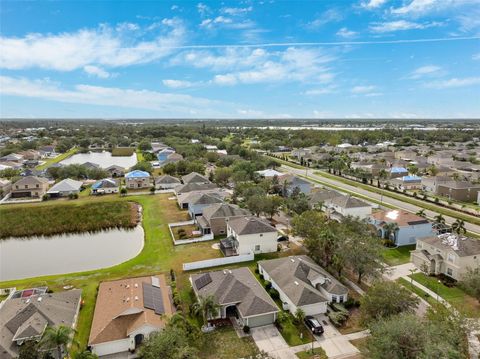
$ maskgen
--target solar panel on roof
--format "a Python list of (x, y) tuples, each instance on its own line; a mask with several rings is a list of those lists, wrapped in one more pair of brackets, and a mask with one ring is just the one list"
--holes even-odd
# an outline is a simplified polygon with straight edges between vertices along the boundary
[(155, 287), (151, 285), (146, 283), (142, 283), (143, 287), (143, 300), (145, 308), (154, 310), (155, 314), (164, 314), (165, 312), (163, 301), (162, 293), (160, 287)]
[(202, 289), (204, 287), (213, 281), (209, 273), (206, 274), (200, 277), (195, 280), (195, 284), (198, 290)]

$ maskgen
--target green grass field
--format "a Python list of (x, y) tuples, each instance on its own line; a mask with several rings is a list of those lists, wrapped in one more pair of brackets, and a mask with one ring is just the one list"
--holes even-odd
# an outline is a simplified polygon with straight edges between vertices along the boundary
[(321, 347), (313, 349), (313, 354), (311, 350), (309, 350), (305, 351), (296, 353), (296, 356), (300, 359), (326, 359), (328, 358), (324, 350)]
[(395, 248), (386, 248), (382, 251), (382, 255), (384, 262), (391, 266), (394, 266), (407, 263), (410, 261), (410, 251), (413, 251), (415, 249), (415, 245), (410, 245), (408, 246), (403, 246)]
[(397, 278), (397, 282), (403, 286), (408, 290), (414, 293), (426, 301), (431, 305), (437, 304), (437, 303), (436, 299), (431, 296), (423, 291), (419, 288), (411, 284), (411, 282), (403, 278), (399, 278), (398, 280)]
[(131, 228), (135, 226), (138, 220), (137, 207), (133, 202), (102, 202), (86, 203), (79, 201), (71, 200), (73, 201), (60, 201), (54, 205), (49, 205), (39, 204), (32, 206), (7, 205), (0, 207), (0, 238), (15, 237), (23, 237), (37, 235), (50, 235), (68, 233), (94, 231), (111, 228)]
[(135, 148), (131, 147), (117, 147), (112, 149), (112, 156), (131, 156), (134, 152), (135, 154)]
[(42, 170), (47, 168), (53, 164), (56, 163), (60, 162), (71, 156), (75, 154), (78, 150), (77, 148), (73, 148), (68, 151), (62, 154), (61, 154), (54, 158), (48, 159), (44, 163), (40, 165), (35, 168), (37, 170)]

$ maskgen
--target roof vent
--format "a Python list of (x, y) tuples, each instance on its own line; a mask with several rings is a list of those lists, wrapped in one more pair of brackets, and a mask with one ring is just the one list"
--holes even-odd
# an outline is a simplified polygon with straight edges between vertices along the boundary
[(129, 302), (130, 301), (130, 297), (127, 297), (126, 300), (126, 302)]
[(232, 271), (230, 270), (227, 271), (231, 274), (232, 274)]
[(227, 271), (225, 270), (223, 270), (223, 274), (226, 275), (227, 273)]
[(295, 261), (294, 258), (290, 258), (291, 262), (293, 263)]
[(130, 285), (127, 284), (126, 287), (126, 289), (130, 288)]
[(42, 297), (38, 297), (37, 301), (40, 302), (42, 301)]
[(138, 288), (138, 283), (135, 283), (134, 286), (136, 288)]
[(298, 286), (300, 284), (296, 281), (294, 281), (294, 284)]
[(138, 301), (139, 300), (138, 296), (136, 296), (134, 297), (135, 301)]

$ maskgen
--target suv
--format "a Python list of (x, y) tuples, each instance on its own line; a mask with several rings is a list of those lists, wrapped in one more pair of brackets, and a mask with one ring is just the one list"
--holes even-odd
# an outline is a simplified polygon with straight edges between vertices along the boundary
[(317, 319), (312, 316), (306, 316), (304, 320), (305, 324), (310, 330), (313, 334), (318, 335), (320, 335), (324, 333), (324, 329), (323, 327)]

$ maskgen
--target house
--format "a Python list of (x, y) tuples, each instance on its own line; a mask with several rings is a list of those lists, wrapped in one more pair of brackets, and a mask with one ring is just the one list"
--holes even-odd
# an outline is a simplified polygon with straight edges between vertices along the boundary
[(111, 165), (104, 170), (107, 171), (111, 177), (123, 177), (125, 174), (125, 168), (122, 167), (117, 165)]
[(177, 202), (180, 208), (183, 209), (188, 209), (189, 207), (190, 202), (197, 199), (202, 194), (211, 194), (223, 200), (224, 199), (228, 196), (229, 196), (229, 193), (224, 190), (219, 189), (215, 187), (215, 188), (209, 190), (193, 191), (188, 192), (179, 194), (177, 194)]
[(470, 269), (480, 268), (480, 240), (474, 238), (464, 237), (449, 233), (445, 233), (437, 236), (431, 236), (417, 239), (416, 249), (411, 252), (411, 262), (419, 269), (431, 275), (435, 275), (444, 274), (456, 280), (461, 280), (463, 275)]
[(166, 160), (160, 163), (160, 167), (162, 167), (167, 164), (177, 162), (183, 160), (183, 156), (181, 154), (175, 153), (170, 153), (166, 158)]
[(169, 318), (174, 312), (171, 296), (171, 289), (166, 283), (166, 279), (162, 274), (158, 276), (131, 278), (102, 282), (99, 286), (95, 308), (88, 344), (91, 348), (92, 352), (100, 356), (119, 354), (127, 356), (128, 352), (133, 353), (138, 346), (153, 332), (162, 330)]
[(269, 253), (277, 251), (277, 242), (278, 234), (276, 228), (272, 226), (265, 221), (257, 217), (251, 216), (246, 217), (232, 218), (227, 222), (227, 238), (220, 241), (220, 248), (226, 256), (235, 255), (240, 255), (252, 253)]
[(205, 184), (212, 183), (205, 176), (200, 174), (196, 172), (192, 172), (188, 174), (183, 176), (182, 177), (181, 179), (183, 184), (195, 184), (193, 183), (200, 184)]
[(167, 160), (168, 156), (176, 152), (175, 151), (175, 150), (169, 148), (165, 148), (157, 153), (157, 158), (159, 162), (164, 162)]
[[(401, 210), (391, 210), (387, 211), (380, 211), (372, 214), (369, 218), (369, 222), (376, 227), (378, 234), (381, 238), (390, 237), (394, 242), (398, 246), (410, 245), (416, 243), (417, 238), (431, 236), (434, 234), (431, 223), (425, 218), (409, 212)], [(393, 227), (397, 227), (395, 231), (390, 232), (389, 227)]]
[(4, 162), (0, 162), (0, 170), (9, 169), (21, 169), (23, 166), (23, 164), (19, 162), (2, 161)]
[(370, 174), (374, 177), (378, 177), (381, 171), (383, 170), (387, 170), (387, 168), (385, 165), (378, 163), (367, 162), (359, 161), (361, 162), (356, 162), (351, 164), (351, 169), (355, 169), (365, 171), (365, 172)]
[(213, 204), (223, 203), (222, 198), (218, 194), (214, 192), (210, 193), (199, 192), (195, 192), (190, 195), (188, 201), (188, 211), (191, 218), (195, 220), (196, 216), (202, 215), (204, 208), (209, 206)]
[(257, 171), (255, 173), (259, 175), (262, 178), (272, 179), (273, 177), (282, 178), (282, 177), (287, 175), (288, 174), (277, 171), (273, 169), (267, 169), (263, 170)]
[(321, 189), (311, 192), (308, 196), (308, 201), (311, 208), (313, 208), (317, 206), (323, 207), (325, 201), (332, 199), (335, 197), (343, 196), (342, 194), (336, 191), (323, 188), (325, 189)]
[(11, 198), (32, 197), (42, 197), (47, 192), (49, 185), (48, 180), (44, 178), (40, 177), (32, 176), (27, 176), (22, 178), (13, 184), (11, 191)]
[(98, 181), (94, 183), (91, 187), (91, 194), (94, 195), (108, 194), (119, 193), (119, 184), (113, 179), (107, 178)]
[(408, 170), (406, 169), (407, 168), (394, 166), (395, 167), (391, 167), (388, 171), (390, 178), (394, 178), (406, 176), (408, 175)]
[(90, 170), (97, 169), (101, 168), (100, 167), (97, 163), (90, 162), (86, 162), (82, 164), (80, 164)]
[(24, 157), (24, 161), (25, 160), (37, 161), (40, 160), (42, 156), (40, 152), (32, 149), (24, 151), (18, 153)]
[(280, 298), (283, 304), (283, 310), (289, 310), (293, 315), (299, 309), (303, 310), (306, 315), (317, 315), (327, 312), (327, 304), (333, 302), (344, 303), (348, 298), (348, 289), (324, 269), (316, 264), (312, 259), (305, 255), (292, 256), (268, 260), (263, 260), (258, 262), (259, 273), (263, 275), (264, 279), (271, 282), (273, 288), (279, 292)]
[(53, 157), (57, 156), (57, 154), (55, 150), (55, 146), (53, 145), (46, 145), (48, 146), (43, 146), (38, 149), (42, 157)]
[(182, 194), (188, 193), (191, 192), (209, 191), (218, 190), (218, 188), (216, 184), (209, 182), (207, 183), (192, 183), (174, 186), (175, 194), (178, 196)]
[(172, 148), (160, 142), (152, 142), (151, 145), (152, 149), (151, 152), (153, 153), (157, 153), (165, 149), (169, 149), (173, 150)]
[(73, 328), (75, 328), (81, 303), (81, 289), (75, 289), (67, 291), (51, 293), (42, 290), (30, 289), (21, 292), (21, 295), (14, 294), (2, 303), (0, 307), (0, 357), (3, 359), (18, 358), (20, 347), (27, 341), (36, 341), (40, 340), (47, 326), (57, 327), (61, 325)]
[(460, 201), (465, 202), (473, 202), (477, 200), (478, 193), (480, 190), (480, 184), (473, 184), (467, 181), (451, 181), (447, 182), (441, 183), (437, 185), (436, 194), (442, 196), (446, 197), (452, 200)]
[(203, 212), (202, 215), (197, 217), (196, 220), (201, 229), (203, 234), (209, 234), (213, 232), (214, 235), (225, 235), (227, 232), (227, 222), (231, 219), (239, 217), (244, 217), (250, 215), (248, 211), (235, 205), (224, 203), (216, 203), (203, 208)]
[(219, 148), (215, 145), (204, 145), (204, 147), (207, 151), (208, 152), (216, 152), (218, 149)]
[(135, 170), (125, 174), (125, 181), (126, 187), (130, 189), (141, 188), (148, 188), (151, 186), (150, 181), (150, 175), (148, 172), (139, 170)]
[(421, 183), (422, 185), (422, 189), (429, 192), (435, 193), (437, 190), (437, 186), (441, 183), (443, 183), (448, 182), (452, 180), (452, 178), (448, 176), (431, 176), (429, 177), (422, 177)]
[(12, 186), (11, 180), (0, 178), (0, 199), (10, 193)]
[(303, 158), (309, 157), (312, 153), (313, 152), (311, 148), (301, 148), (292, 150), (290, 155), (300, 161)]
[(168, 175), (162, 175), (162, 176), (155, 178), (155, 188), (158, 189), (163, 190), (168, 189), (172, 189), (180, 185), (181, 183), (179, 179), (175, 177)]
[(335, 219), (340, 220), (347, 216), (356, 217), (364, 219), (370, 216), (372, 212), (372, 206), (365, 202), (349, 195), (342, 195), (340, 196), (336, 196), (330, 199), (324, 200), (324, 207), (326, 208), (326, 212), (330, 215), (330, 217)]
[(15, 153), (11, 153), (2, 157), (0, 157), (0, 162), (10, 162), (19, 163), (23, 163), (24, 159), (24, 156), (20, 154)]
[(222, 270), (190, 275), (190, 281), (194, 292), (197, 298), (213, 296), (220, 307), (219, 312), (211, 319), (220, 318), (229, 318), (236, 321), (239, 326), (247, 326), (253, 328), (272, 324), (275, 322), (279, 309), (266, 291), (247, 267), (228, 270)]
[(392, 184), (398, 188), (402, 190), (411, 190), (422, 189), (422, 178), (418, 176), (414, 175), (407, 175), (409, 176), (405, 176), (392, 179), (390, 182)]
[(63, 197), (68, 196), (71, 194), (79, 194), (82, 186), (83, 186), (83, 182), (67, 178), (61, 181), (54, 185), (46, 192), (49, 197)]

